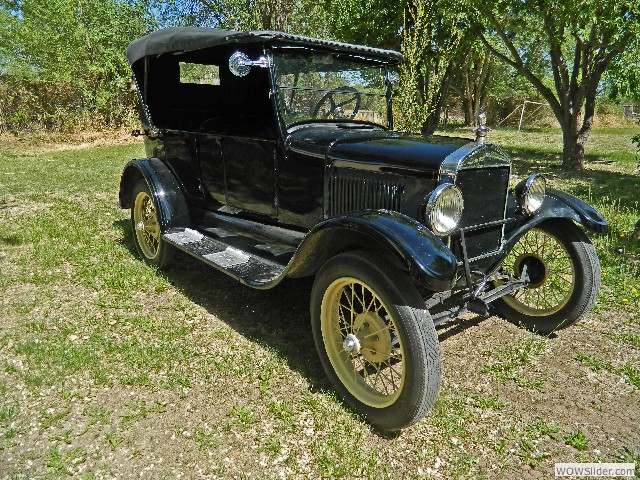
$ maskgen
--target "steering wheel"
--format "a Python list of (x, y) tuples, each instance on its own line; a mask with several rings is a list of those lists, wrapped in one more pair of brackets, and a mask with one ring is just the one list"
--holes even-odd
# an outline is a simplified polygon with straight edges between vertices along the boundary
[[(361, 105), (361, 95), (355, 88), (348, 86), (339, 87), (340, 92), (327, 92), (317, 103), (312, 110), (312, 118), (327, 118), (330, 116), (337, 118), (354, 118), (359, 110)], [(342, 92), (353, 92), (353, 95), (348, 95), (348, 97), (345, 101), (338, 103), (335, 102), (333, 96)], [(352, 103), (355, 103), (353, 110), (349, 113), (345, 112), (343, 107)], [(325, 103), (328, 103), (328, 108), (322, 113)]]

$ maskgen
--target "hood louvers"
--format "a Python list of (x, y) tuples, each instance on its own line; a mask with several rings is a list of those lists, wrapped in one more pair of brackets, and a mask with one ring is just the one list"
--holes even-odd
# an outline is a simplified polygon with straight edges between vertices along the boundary
[(330, 176), (329, 187), (330, 198), (328, 216), (336, 216), (345, 213), (366, 210), (377, 210), (382, 209), (396, 211), (400, 211), (404, 194), (405, 186), (398, 181), (381, 174), (369, 175), (358, 172), (349, 173), (335, 172)]

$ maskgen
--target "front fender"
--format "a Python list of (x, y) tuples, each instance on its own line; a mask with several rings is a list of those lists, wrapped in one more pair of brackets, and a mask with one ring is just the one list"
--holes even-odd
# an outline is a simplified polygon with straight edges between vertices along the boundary
[(176, 227), (190, 227), (191, 223), (188, 206), (184, 193), (177, 179), (170, 169), (160, 160), (156, 158), (148, 158), (144, 159), (132, 160), (125, 166), (120, 180), (119, 197), (119, 204), (122, 209), (131, 208), (131, 197), (135, 183), (141, 178), (145, 180), (154, 199), (161, 228), (163, 232)]
[(317, 225), (306, 235), (297, 251), (288, 275), (293, 276), (304, 276), (315, 272), (327, 259), (341, 251), (352, 248), (361, 248), (390, 253), (402, 262), (411, 276), (420, 284), (433, 291), (442, 291), (450, 289), (453, 285), (457, 269), (457, 260), (449, 248), (425, 226), (407, 216), (396, 212), (379, 210), (353, 213), (347, 215), (331, 218)]
[(571, 195), (561, 191), (553, 189), (547, 189), (547, 197), (544, 203), (549, 205), (543, 205), (544, 214), (546, 218), (557, 217), (570, 218), (593, 232), (603, 234), (607, 232), (608, 224), (606, 220), (595, 208), (583, 201)]
[(508, 251), (517, 241), (517, 240), (529, 230), (545, 221), (552, 219), (569, 219), (596, 233), (607, 233), (608, 223), (604, 217), (593, 207), (585, 202), (571, 195), (561, 191), (553, 189), (547, 189), (545, 200), (540, 210), (531, 217), (523, 217), (520, 221), (516, 221), (515, 225), (505, 233), (506, 250)]

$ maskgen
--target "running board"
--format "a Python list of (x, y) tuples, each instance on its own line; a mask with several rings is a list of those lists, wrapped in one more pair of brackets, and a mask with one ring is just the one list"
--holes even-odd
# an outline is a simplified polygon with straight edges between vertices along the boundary
[[(162, 239), (168, 243), (247, 285), (257, 288), (268, 288), (276, 284), (285, 270), (287, 262), (283, 263), (276, 258), (272, 259), (266, 256), (273, 257), (273, 253), (265, 249), (264, 256), (252, 250), (236, 248), (224, 240), (228, 237), (235, 238), (234, 234), (226, 235), (226, 231), (222, 230), (217, 232), (218, 239), (189, 228), (174, 228), (162, 234)], [(253, 246), (259, 249), (262, 245)]]

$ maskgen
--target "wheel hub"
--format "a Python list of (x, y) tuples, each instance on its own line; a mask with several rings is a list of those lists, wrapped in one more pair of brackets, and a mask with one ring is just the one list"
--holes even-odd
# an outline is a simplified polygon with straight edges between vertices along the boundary
[(538, 288), (546, 282), (547, 276), (547, 266), (543, 259), (536, 255), (529, 253), (527, 253), (520, 256), (516, 261), (514, 267), (515, 272), (518, 277), (522, 275), (522, 273), (526, 266), (526, 271), (529, 278), (529, 288)]
[(356, 354), (360, 352), (361, 347), (359, 339), (353, 334), (348, 334), (345, 338), (343, 342), (343, 347), (345, 351)]
[(354, 323), (354, 329), (359, 340), (360, 344), (360, 350), (365, 359), (371, 363), (381, 363), (386, 361), (390, 358), (392, 351), (392, 341), (388, 326), (384, 319), (372, 311), (368, 311), (357, 316)]

